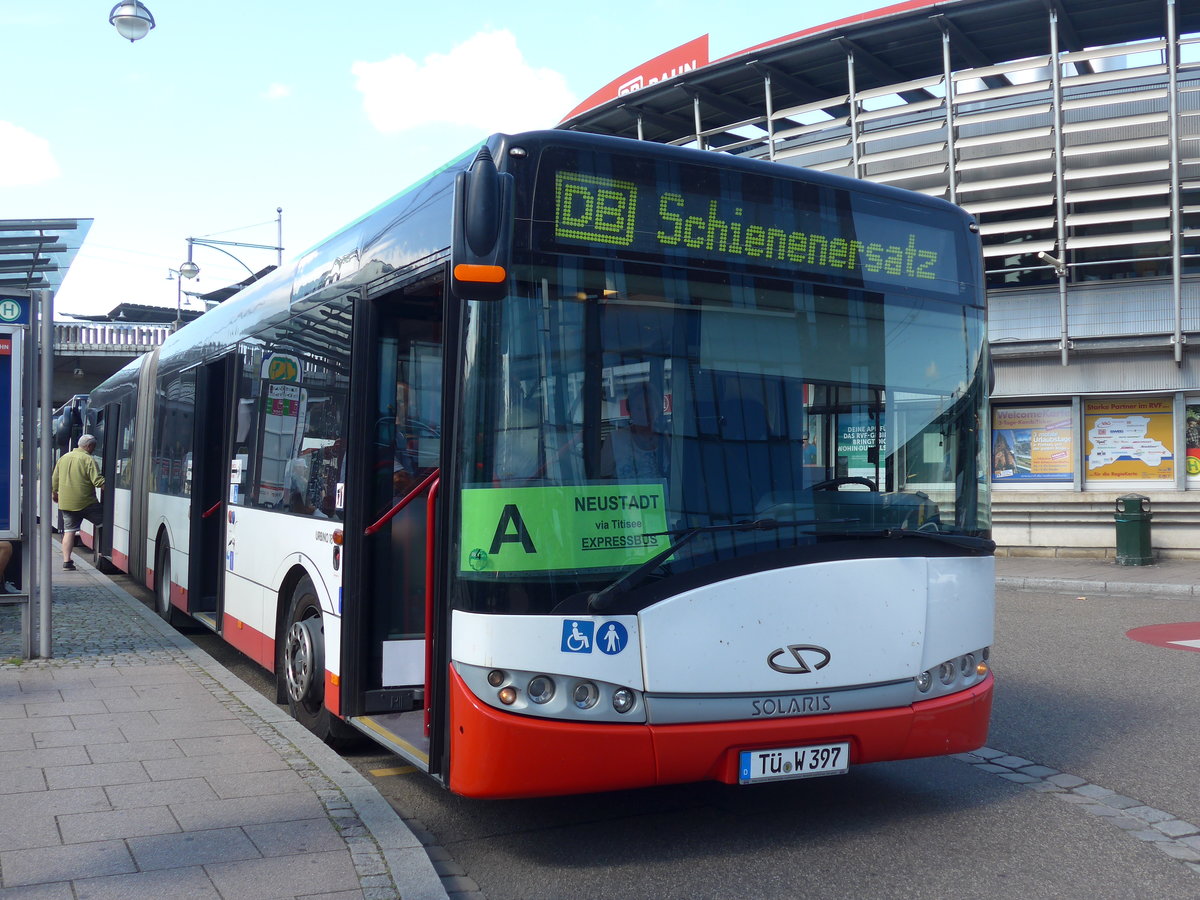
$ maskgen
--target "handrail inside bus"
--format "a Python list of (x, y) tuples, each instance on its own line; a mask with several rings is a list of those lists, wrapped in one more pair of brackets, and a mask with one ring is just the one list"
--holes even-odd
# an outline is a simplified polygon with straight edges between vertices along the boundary
[(425, 637), (424, 706), (423, 721), (424, 735), (429, 738), (432, 703), (432, 684), (433, 670), (432, 643), (434, 624), (434, 595), (435, 581), (434, 577), (436, 546), (436, 503), (440, 485), (440, 478), (431, 487), (427, 501), (425, 582)]
[(437, 479), (440, 473), (440, 469), (436, 469), (390, 509), (376, 522), (366, 528), (364, 532), (364, 536), (371, 536), (380, 531), (396, 515), (424, 491), (433, 482)]
[(223, 500), (217, 500), (219, 501), (202, 514), (201, 518), (206, 519), (210, 517), (218, 511), (222, 504)]

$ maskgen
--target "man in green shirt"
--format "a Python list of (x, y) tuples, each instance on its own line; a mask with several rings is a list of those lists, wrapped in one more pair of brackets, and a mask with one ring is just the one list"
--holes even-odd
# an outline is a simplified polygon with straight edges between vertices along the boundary
[(66, 571), (75, 569), (75, 564), (71, 558), (76, 534), (85, 519), (96, 523), (101, 511), (101, 505), (97, 497), (96, 490), (103, 487), (104, 480), (93, 456), (97, 441), (92, 434), (84, 434), (78, 440), (76, 448), (59, 459), (52, 473), (52, 499), (58, 505), (63, 517), (63, 567)]

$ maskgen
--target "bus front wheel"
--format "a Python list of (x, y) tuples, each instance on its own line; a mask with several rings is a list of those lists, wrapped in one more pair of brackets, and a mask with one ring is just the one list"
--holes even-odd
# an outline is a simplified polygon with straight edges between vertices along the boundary
[(324, 707), (324, 636), (320, 609), (313, 582), (306, 575), (295, 587), (289, 607), (283, 652), (283, 672), (289, 712), (303, 725), (321, 736), (322, 720), (329, 716)]
[(325, 647), (322, 615), (319, 601), (311, 578), (304, 576), (294, 588), (289, 606), (280, 664), (283, 686), (290, 714), (299, 722), (327, 743), (336, 747), (350, 744), (356, 740), (356, 732), (330, 713), (324, 704), (325, 684)]

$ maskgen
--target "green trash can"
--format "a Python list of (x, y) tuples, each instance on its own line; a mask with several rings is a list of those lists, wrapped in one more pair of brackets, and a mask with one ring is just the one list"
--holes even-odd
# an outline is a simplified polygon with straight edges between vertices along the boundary
[(1115, 515), (1116, 539), (1116, 564), (1130, 566), (1149, 565), (1153, 563), (1153, 553), (1151, 545), (1151, 522), (1152, 516), (1150, 499), (1144, 495), (1128, 494), (1117, 498)]

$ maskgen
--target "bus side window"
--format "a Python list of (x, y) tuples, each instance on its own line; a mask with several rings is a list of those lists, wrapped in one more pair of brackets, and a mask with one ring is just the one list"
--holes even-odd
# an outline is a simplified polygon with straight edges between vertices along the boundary
[(284, 502), (291, 512), (327, 518), (341, 517), (341, 508), (337, 505), (338, 485), (344, 482), (344, 442), (342, 438), (345, 398), (343, 394), (306, 391), (303, 420), (299, 424), (298, 444), (299, 452), (289, 462), (286, 474), (286, 495)]

